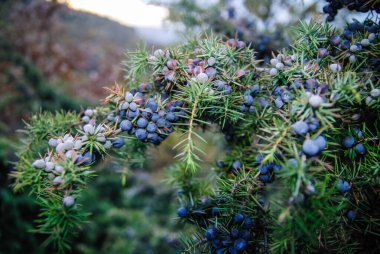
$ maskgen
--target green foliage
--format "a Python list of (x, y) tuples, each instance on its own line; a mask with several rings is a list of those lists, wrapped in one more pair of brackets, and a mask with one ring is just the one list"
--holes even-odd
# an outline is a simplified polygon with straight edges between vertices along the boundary
[[(151, 82), (149, 87), (138, 85), (139, 92), (128, 93), (121, 85), (111, 89), (104, 105), (95, 110), (86, 110), (83, 114), (63, 113), (36, 116), (27, 127), (26, 147), (20, 155), (15, 185), (16, 190), (28, 187), (43, 208), (38, 232), (51, 234), (48, 240), (56, 244), (60, 253), (69, 249), (68, 241), (71, 234), (87, 216), (80, 205), (67, 205), (66, 197), (80, 197), (95, 173), (90, 169), (95, 160), (105, 158), (112, 146), (119, 148), (126, 143), (116, 154), (119, 159), (127, 160), (127, 166), (122, 173), (122, 183), (126, 184), (128, 170), (146, 166), (145, 154), (148, 144), (140, 144), (132, 135), (146, 143), (150, 138), (140, 138), (136, 132), (144, 127), (123, 131), (119, 123), (126, 118), (133, 127), (141, 116), (134, 112), (142, 111), (148, 119), (154, 110), (138, 106), (150, 100), (157, 109), (157, 116), (162, 120), (168, 110), (182, 109), (175, 124), (165, 122), (160, 131), (164, 137), (174, 129), (179, 131), (181, 136), (175, 147), (179, 150), (177, 163), (171, 167), (167, 181), (180, 190), (179, 197), (184, 213), (178, 212), (182, 222), (193, 225), (184, 236), (182, 248), (185, 253), (219, 253), (241, 248), (240, 253), (272, 253), (367, 252), (380, 247), (377, 238), (380, 232), (378, 206), (380, 149), (379, 138), (379, 97), (373, 90), (379, 88), (378, 66), (364, 63), (379, 59), (379, 41), (362, 48), (356, 62), (347, 60), (348, 49), (335, 46), (328, 40), (337, 33), (332, 27), (313, 22), (300, 24), (294, 44), (273, 57), (270, 67), (258, 68), (254, 50), (235, 40), (223, 41), (212, 36), (205, 36), (178, 47), (155, 51), (152, 55), (144, 51), (133, 53), (128, 61), (127, 76), (134, 82)], [(204, 171), (208, 166), (201, 163), (202, 145), (206, 142), (199, 129), (212, 129), (215, 123), (227, 137), (229, 153), (217, 169)], [(51, 172), (44, 166), (51, 158), (65, 169), (63, 173)], [(349, 43), (354, 44), (368, 37), (367, 32), (357, 32)], [(56, 138), (59, 145), (45, 145), (50, 137)], [(299, 131), (295, 123), (307, 125), (307, 131)], [(319, 56), (321, 47), (330, 52), (327, 56)], [(343, 141), (348, 136), (355, 140), (349, 146)], [(71, 149), (60, 149), (68, 139)], [(115, 221), (125, 213), (115, 210)], [(231, 239), (233, 230), (243, 234)], [(242, 221), (233, 217), (242, 212)], [(38, 158), (48, 159), (44, 161), (34, 161)], [(90, 163), (84, 163), (85, 156)]]

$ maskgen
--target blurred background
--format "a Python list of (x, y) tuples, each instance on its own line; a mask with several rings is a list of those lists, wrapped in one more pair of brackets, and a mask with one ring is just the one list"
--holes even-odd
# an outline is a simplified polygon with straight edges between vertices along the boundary
[[(107, 95), (105, 88), (116, 83), (127, 85), (122, 63), (128, 50), (134, 50), (144, 45), (148, 49), (164, 48), (181, 42), (191, 35), (206, 31), (224, 37), (236, 37), (250, 43), (257, 53), (257, 57), (264, 63), (269, 60), (272, 52), (287, 46), (292, 36), (291, 28), (298, 20), (323, 19), (321, 11), (324, 1), (306, 0), (161, 0), (71, 0), (63, 1), (27, 0), (0, 0), (0, 253), (53, 253), (41, 245), (45, 236), (30, 233), (39, 210), (27, 195), (12, 193), (10, 188), (11, 180), (8, 176), (16, 159), (15, 153), (21, 141), (19, 130), (32, 115), (41, 111), (78, 110), (96, 105)], [(121, 184), (120, 172), (126, 172), (124, 164), (113, 157), (96, 166), (100, 175), (86, 192), (81, 202), (91, 214), (89, 223), (85, 224), (73, 244), (73, 253), (179, 253), (178, 235), (184, 230), (175, 219), (178, 204), (176, 200), (177, 191), (164, 184), (166, 168), (170, 166), (176, 152), (171, 149), (176, 136), (172, 135), (157, 149), (148, 149), (149, 163), (144, 163), (127, 174), (126, 185)], [(214, 161), (223, 155), (221, 151), (224, 145), (222, 135), (206, 135), (209, 142), (204, 149), (209, 156), (204, 159), (206, 167), (212, 167)], [(338, 26), (355, 16), (342, 14), (334, 22)]]

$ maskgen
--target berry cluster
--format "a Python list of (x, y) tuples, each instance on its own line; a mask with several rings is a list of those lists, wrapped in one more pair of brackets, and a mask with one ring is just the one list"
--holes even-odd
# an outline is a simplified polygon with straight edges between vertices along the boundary
[(274, 76), (278, 74), (279, 72), (287, 67), (288, 67), (292, 66), (296, 58), (296, 55), (287, 56), (287, 55), (282, 54), (278, 54), (276, 57), (271, 59), (270, 62), (272, 68), (269, 69), (268, 73), (272, 76)]
[(50, 149), (42, 159), (37, 159), (32, 163), (32, 167), (36, 169), (42, 169), (45, 173), (43, 175), (52, 187), (60, 191), (63, 197), (62, 200), (64, 206), (69, 207), (74, 205), (75, 201), (75, 195), (70, 195), (70, 192), (75, 193), (73, 186), (83, 180), (87, 175), (92, 174), (87, 170), (90, 165), (94, 163), (98, 155), (112, 147), (121, 147), (113, 144), (116, 142), (110, 138), (114, 134), (109, 131), (107, 126), (103, 124), (96, 125), (97, 110), (91, 109), (86, 109), (82, 117), (83, 127), (79, 128), (77, 135), (74, 136), (69, 133), (63, 136), (50, 138), (48, 142)]
[[(143, 93), (132, 90), (124, 93), (123, 96), (116, 96), (112, 97), (112, 102), (115, 106), (115, 113), (108, 116), (107, 119), (116, 123), (121, 131), (133, 135), (138, 139), (145, 142), (149, 142), (155, 144), (160, 144), (173, 130), (173, 124), (180, 119), (179, 118), (185, 114), (185, 111), (181, 108), (184, 104), (180, 101), (175, 101), (168, 103), (153, 97), (145, 98)], [(142, 91), (144, 89), (138, 89)]]
[(249, 242), (252, 238), (253, 232), (251, 231), (254, 224), (252, 219), (244, 216), (242, 213), (235, 213), (228, 228), (228, 230), (224, 229), (219, 229), (213, 226), (206, 229), (205, 234), (206, 239), (210, 242), (213, 248), (217, 254), (224, 253), (236, 254), (241, 253), (247, 250)]
[[(203, 204), (196, 208), (188, 208), (184, 206), (180, 207), (177, 211), (178, 216), (181, 218), (190, 220), (195, 222), (203, 228), (204, 232), (204, 236), (207, 240), (215, 253), (227, 253), (234, 254), (241, 253), (248, 249), (251, 241), (252, 241), (255, 234), (253, 230), (254, 226), (253, 220), (240, 212), (233, 214), (225, 214), (217, 207), (211, 207), (207, 199), (203, 200)], [(213, 223), (217, 220), (221, 220), (224, 222)]]
[(260, 86), (256, 84), (252, 86), (250, 86), (244, 93), (243, 102), (244, 103), (240, 105), (240, 111), (243, 112), (251, 111), (255, 111), (255, 107), (253, 106), (254, 102), (254, 96), (259, 93), (260, 89)]
[(365, 1), (357, 0), (327, 0), (325, 1), (330, 3), (326, 5), (323, 8), (323, 12), (327, 14), (328, 14), (327, 21), (332, 21), (336, 18), (335, 17), (340, 9), (345, 8), (349, 9), (351, 11), (356, 11), (365, 13), (371, 10), (378, 12), (376, 13), (380, 13), (380, 4), (378, 1), (374, 0)]
[(350, 135), (343, 138), (342, 144), (344, 148), (349, 149), (355, 151), (355, 154), (358, 155), (363, 155), (366, 153), (366, 149), (361, 140), (363, 140), (363, 132), (357, 129), (354, 129), (353, 135)]
[(262, 163), (263, 159), (263, 155), (259, 154), (255, 157), (255, 162), (262, 164), (257, 168), (260, 173), (259, 178), (258, 178), (261, 182), (266, 183), (272, 182), (274, 179), (274, 173), (280, 171), (282, 168), (282, 166), (273, 162), (271, 163)]

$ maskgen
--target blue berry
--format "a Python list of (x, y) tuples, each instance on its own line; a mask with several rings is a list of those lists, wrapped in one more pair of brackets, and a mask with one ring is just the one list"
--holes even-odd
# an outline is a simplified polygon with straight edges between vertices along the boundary
[(188, 215), (188, 211), (186, 207), (182, 206), (183, 207), (180, 207), (177, 211), (178, 216), (182, 218), (187, 216)]
[(126, 111), (122, 110), (122, 112), (121, 110), (119, 114), (120, 118), (125, 118), (126, 116)]
[(339, 190), (343, 192), (347, 192), (351, 187), (351, 186), (348, 182), (343, 180), (339, 180), (337, 186)]
[(253, 85), (250, 89), (250, 92), (253, 94), (257, 94), (260, 90), (260, 86), (256, 84), (257, 85)]
[(298, 162), (297, 159), (293, 158), (291, 158), (288, 160), (288, 164), (293, 167), (297, 167), (298, 166)]
[(267, 174), (263, 174), (259, 175), (259, 180), (264, 183), (268, 183), (270, 180), (270, 176)]
[(283, 92), (281, 96), (281, 98), (283, 102), (287, 102), (291, 101), (294, 97), (290, 92)]
[(245, 229), (246, 230), (241, 230), (240, 235), (240, 237), (246, 240), (249, 240), (251, 236), (251, 235), (250, 231)]
[(95, 154), (92, 154), (88, 151), (86, 152), (81, 155), (77, 156), (76, 160), (75, 158), (75, 163), (78, 164), (88, 165), (92, 164), (95, 160), (96, 159)]
[(363, 144), (359, 143), (361, 144), (357, 144), (355, 147), (355, 151), (359, 154), (364, 155), (366, 152), (366, 150)]
[(141, 128), (146, 128), (148, 124), (148, 121), (144, 118), (140, 117), (137, 121), (137, 123), (136, 121), (138, 127)]
[(224, 94), (227, 95), (231, 93), (231, 86), (227, 85), (225, 85), (223, 91)]
[(157, 121), (160, 117), (157, 113), (153, 113), (151, 119), (153, 122), (157, 122)]
[(213, 216), (218, 216), (220, 213), (220, 211), (218, 207), (213, 207), (211, 210), (212, 217)]
[(239, 251), (242, 251), (246, 249), (247, 245), (247, 244), (246, 240), (242, 239), (239, 239), (235, 241), (234, 244), (234, 248)]
[(335, 35), (330, 38), (330, 42), (333, 46), (337, 46), (339, 45), (341, 41), (341, 37), (339, 35)]
[(154, 144), (159, 144), (160, 142), (160, 137), (156, 134), (158, 133), (148, 133), (147, 138), (148, 141)]
[(148, 99), (148, 100), (145, 107), (150, 109), (154, 112), (156, 112), (158, 108), (158, 104), (152, 99)]
[(258, 168), (258, 169), (260, 172), (260, 173), (264, 175), (265, 174), (267, 174), (270, 167), (270, 165), (268, 164), (262, 164), (264, 165), (260, 165)]
[(242, 164), (239, 162), (241, 161), (235, 160), (232, 165), (232, 167), (234, 170), (238, 170), (242, 168)]
[(170, 112), (167, 114), (166, 113), (166, 117), (165, 117), (167, 121), (172, 122), (174, 121), (176, 117), (174, 113)]
[(137, 104), (135, 102), (131, 102), (129, 106), (129, 109), (132, 111), (136, 111), (137, 109)]
[(120, 127), (122, 131), (130, 131), (133, 127), (132, 122), (128, 120), (124, 120), (120, 123)]
[(354, 128), (354, 132), (358, 138), (363, 138), (363, 132), (360, 130), (356, 128)]
[(276, 97), (275, 104), (277, 108), (282, 108), (284, 106), (284, 102), (282, 101), (281, 97), (278, 97), (277, 99)]
[(243, 104), (239, 106), (239, 109), (241, 112), (245, 112), (249, 110), (249, 106), (248, 108), (247, 106)]
[(247, 106), (251, 106), (253, 104), (254, 100), (252, 96), (251, 95), (247, 95), (245, 96), (244, 97), (244, 104)]
[(353, 147), (354, 143), (355, 145), (355, 141), (354, 137), (350, 136), (348, 136), (344, 138), (343, 141), (343, 145), (345, 148), (349, 148)]
[(244, 221), (243, 228), (246, 229), (250, 229), (253, 225), (253, 221), (252, 219), (247, 217), (247, 218), (244, 219)]
[(156, 123), (157, 127), (162, 128), (166, 126), (166, 120), (163, 118), (159, 118)]
[(112, 141), (112, 145), (114, 148), (118, 148), (122, 147), (125, 143), (124, 139), (123, 138), (119, 138), (117, 139)]
[(157, 129), (157, 127), (155, 123), (150, 123), (146, 126), (148, 127), (146, 128), (149, 133), (155, 133)]
[(88, 165), (92, 164), (95, 160), (96, 158), (94, 153), (91, 153), (88, 151), (86, 152), (82, 155), (84, 160), (83, 163), (84, 165)]
[(132, 102), (133, 100), (133, 94), (129, 92), (126, 92), (125, 95), (125, 101), (128, 102)]
[(320, 149), (317, 143), (313, 140), (307, 139), (309, 140), (305, 140), (302, 146), (303, 152), (307, 155), (311, 157), (317, 155), (319, 153)]
[(234, 239), (235, 238), (239, 237), (239, 233), (240, 233), (238, 229), (232, 229), (231, 231), (231, 235)]
[(273, 163), (272, 168), (274, 171), (280, 171), (282, 168), (282, 166), (278, 164)]
[(205, 236), (208, 240), (212, 240), (216, 238), (217, 236), (217, 230), (214, 228), (210, 228), (206, 230)]
[(321, 135), (317, 137), (314, 140), (314, 141), (317, 145), (319, 149), (319, 153), (320, 152), (325, 148), (327, 143), (325, 137)]
[(262, 159), (263, 161), (263, 156), (261, 154), (257, 154), (259, 155), (256, 155), (255, 160), (257, 163), (261, 163)]
[(298, 121), (292, 125), (292, 128), (295, 134), (302, 135), (306, 134), (309, 130), (309, 126), (306, 122), (302, 121)]
[(317, 119), (313, 117), (309, 118), (308, 117), (307, 122), (308, 126), (310, 131), (316, 131), (319, 127), (320, 125), (318, 119)]
[(145, 140), (147, 137), (147, 131), (144, 129), (137, 129), (135, 133), (136, 138), (138, 138), (140, 140)]
[(350, 210), (348, 211), (346, 217), (347, 215), (348, 220), (353, 221), (356, 217), (356, 212), (352, 210)]
[(149, 108), (147, 108), (143, 110), (141, 114), (147, 119), (149, 120), (151, 118), (153, 111)]
[(136, 111), (133, 111), (129, 110), (127, 115), (129, 119), (133, 119), (137, 117), (138, 115), (139, 117), (140, 112), (138, 108)]
[(234, 216), (234, 220), (236, 223), (240, 223), (244, 221), (245, 217), (244, 215), (240, 213), (236, 213)]

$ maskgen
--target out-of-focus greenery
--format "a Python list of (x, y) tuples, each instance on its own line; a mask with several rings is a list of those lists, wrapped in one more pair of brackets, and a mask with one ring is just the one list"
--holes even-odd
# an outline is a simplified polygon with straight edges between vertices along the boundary
[[(13, 163), (16, 159), (15, 154), (18, 150), (20, 133), (15, 132), (24, 127), (22, 119), (28, 121), (31, 115), (40, 111), (54, 111), (61, 109), (80, 111), (92, 102), (104, 97), (105, 92), (102, 87), (117, 80), (122, 81), (123, 74), (119, 64), (124, 55), (125, 48), (133, 47), (138, 39), (132, 28), (125, 27), (115, 22), (91, 14), (75, 11), (55, 2), (20, 0), (0, 1), (0, 89), (0, 254), (27, 253), (54, 253), (53, 246), (47, 248), (43, 243), (46, 236), (32, 233), (39, 211), (33, 200), (26, 194), (14, 194), (9, 188), (12, 182), (8, 175), (13, 169)], [(128, 171), (126, 185), (122, 186), (120, 176), (124, 171), (115, 158), (99, 165), (98, 172), (104, 176), (96, 180), (81, 201), (90, 209), (92, 223), (85, 224), (79, 238), (74, 242), (72, 248), (74, 253), (175, 253), (173, 247), (177, 243), (172, 232), (180, 227), (173, 219), (173, 190), (163, 189), (159, 182), (163, 174), (159, 172), (162, 167), (154, 168), (156, 179), (150, 179), (144, 174)]]

